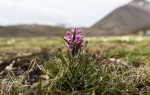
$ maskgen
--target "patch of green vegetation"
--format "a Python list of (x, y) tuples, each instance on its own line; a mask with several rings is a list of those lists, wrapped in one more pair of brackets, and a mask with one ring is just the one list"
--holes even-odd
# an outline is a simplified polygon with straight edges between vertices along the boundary
[[(27, 95), (31, 94), (44, 95), (57, 95), (55, 94), (62, 95), (149, 95), (150, 93), (150, 50), (150, 36), (127, 36), (123, 37), (100, 37), (86, 38), (89, 42), (88, 45), (79, 57), (72, 57), (70, 52), (66, 51), (66, 46), (61, 38), (50, 37), (30, 38), (10, 38), (12, 39), (6, 38), (0, 39), (0, 58), (3, 62), (3, 59), (7, 60), (7, 56), (11, 57), (9, 53), (14, 53), (12, 57), (16, 56), (20, 56), (28, 52), (33, 53), (45, 47), (50, 50), (45, 52), (49, 54), (56, 54), (51, 57), (49, 61), (44, 61), (43, 59), (43, 64), (32, 63), (28, 70), (24, 72), (21, 76), (17, 77), (13, 71), (9, 71), (5, 78), (0, 80), (0, 94), (4, 95), (16, 95), (20, 94)], [(41, 78), (38, 82), (31, 84), (26, 85), (26, 79), (28, 75), (32, 70), (32, 68), (38, 66), (42, 72)], [(58, 51), (58, 48), (61, 48), (62, 52)], [(110, 60), (110, 58), (114, 58), (114, 61)], [(115, 57), (117, 53), (118, 57)], [(17, 53), (22, 53), (20, 55)], [(32, 58), (29, 59), (32, 60)]]
[(111, 51), (107, 53), (107, 56), (111, 56), (112, 58), (117, 52), (120, 56), (121, 57), (126, 57), (127, 55), (128, 53), (129, 55), (129, 51), (127, 51), (123, 49), (119, 49), (117, 50), (109, 50)]

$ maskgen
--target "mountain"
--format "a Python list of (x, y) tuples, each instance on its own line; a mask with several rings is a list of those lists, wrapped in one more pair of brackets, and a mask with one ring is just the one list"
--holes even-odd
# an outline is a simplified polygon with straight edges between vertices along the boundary
[[(86, 36), (93, 36), (110, 35), (123, 35), (136, 34), (140, 31), (143, 31), (150, 30), (150, 2), (149, 2), (145, 0), (134, 0), (132, 1), (126, 5), (123, 6), (116, 9), (101, 20), (99, 21), (89, 28), (80, 28), (83, 30), (83, 34), (86, 34)], [(0, 26), (0, 37), (23, 37), (42, 36), (62, 36), (68, 31), (72, 29), (60, 27), (59, 26), (55, 26), (41, 25), (34, 24), (32, 25), (23, 25), (9, 26), (5, 26), (7, 27)]]
[[(140, 31), (150, 30), (150, 2), (149, 2), (145, 0), (134, 0), (128, 4), (118, 8), (105, 17), (101, 20), (99, 21), (91, 27), (90, 28), (89, 30), (86, 30), (88, 35), (95, 35), (93, 36), (100, 35), (119, 35), (130, 34), (134, 34)], [(90, 31), (94, 31), (95, 32), (90, 32)]]
[(60, 36), (64, 35), (64, 34), (67, 30), (67, 29), (59, 27), (54, 26), (42, 25), (32, 24), (34, 25), (23, 25), (9, 26), (5, 26), (7, 27), (0, 26), (0, 37), (26, 37), (41, 36)]

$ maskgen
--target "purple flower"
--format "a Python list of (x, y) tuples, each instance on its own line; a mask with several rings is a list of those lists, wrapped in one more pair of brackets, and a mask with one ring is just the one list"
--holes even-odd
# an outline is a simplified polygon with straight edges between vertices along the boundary
[(81, 47), (85, 47), (86, 46), (82, 44), (83, 40), (83, 38), (85, 37), (81, 36), (82, 31), (81, 30), (77, 30), (77, 28), (72, 29), (72, 32), (67, 31), (66, 36), (63, 37), (63, 38), (68, 44), (69, 49), (73, 56), (78, 53), (81, 48)]

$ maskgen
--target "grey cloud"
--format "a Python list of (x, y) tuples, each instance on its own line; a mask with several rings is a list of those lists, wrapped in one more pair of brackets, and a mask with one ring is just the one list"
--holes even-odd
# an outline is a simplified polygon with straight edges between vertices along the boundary
[(77, 26), (77, 27), (81, 26), (85, 26), (89, 27), (90, 26), (96, 22), (101, 19), (111, 11), (118, 7), (131, 1), (132, 0), (121, 1), (123, 0), (1, 0), (0, 3), (0, 21), (1, 19), (0, 25), (22, 24), (24, 23), (31, 24), (35, 23), (44, 24), (57, 24), (61, 23), (68, 24), (72, 26)]

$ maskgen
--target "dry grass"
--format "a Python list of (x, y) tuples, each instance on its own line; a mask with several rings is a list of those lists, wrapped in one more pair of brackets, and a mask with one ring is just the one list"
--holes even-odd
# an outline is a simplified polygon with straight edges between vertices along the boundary
[[(81, 56), (86, 60), (84, 61), (79, 58), (77, 62), (82, 63), (87, 62), (87, 60), (93, 58), (91, 62), (94, 62), (95, 66), (88, 69), (93, 68), (92, 70), (97, 76), (94, 81), (91, 87), (91, 85), (86, 88), (82, 87), (76, 88), (71, 85), (71, 89), (67, 84), (67, 83), (62, 80), (68, 80), (64, 77), (68, 77), (72, 80), (75, 78), (70, 77), (69, 69), (63, 66), (60, 66), (61, 62), (59, 56), (57, 58), (58, 48), (61, 48), (64, 56), (65, 56), (66, 50), (65, 45), (63, 39), (53, 37), (49, 38), (44, 37), (38, 38), (10, 38), (12, 39), (6, 38), (0, 39), (0, 51), (1, 49), (0, 57), (0, 61), (4, 61), (18, 57), (22, 56), (26, 56), (26, 59), (30, 58), (31, 63), (28, 68), (22, 74), (18, 76), (15, 71), (17, 67), (13, 70), (8, 71), (4, 70), (8, 74), (1, 76), (0, 94), (11, 95), (26, 94), (36, 94), (42, 95), (50, 94), (54, 95), (54, 93), (61, 94), (87, 94), (92, 95), (90, 94), (101, 95), (150, 95), (150, 70), (149, 72), (150, 66), (150, 36), (125, 36), (121, 37), (99, 37), (85, 38), (89, 41), (85, 51), (88, 50), (88, 56), (84, 51), (85, 56)], [(37, 74), (40, 76), (39, 80), (30, 84), (27, 80), (27, 78), (32, 71), (37, 69), (35, 67), (43, 67), (41, 75)], [(46, 48), (46, 53), (42, 53), (41, 55), (36, 55), (36, 61), (32, 61), (35, 56), (29, 57), (28, 56), (35, 53), (41, 53), (42, 48)], [(46, 62), (42, 59), (45, 57), (38, 57), (46, 54), (50, 54), (46, 56), (50, 58)], [(82, 85), (83, 86), (83, 81), (87, 80), (88, 76), (90, 77), (95, 76), (91, 74), (85, 73), (83, 74), (88, 75), (87, 78), (83, 78)], [(53, 78), (51, 72), (55, 72), (57, 71), (52, 71), (54, 67), (61, 72), (53, 73)], [(82, 73), (82, 68), (78, 68), (77, 76)], [(72, 85), (78, 85), (78, 78), (77, 80), (77, 84), (71, 84), (72, 82), (69, 83)], [(51, 63), (56, 65), (42, 65), (45, 64), (49, 64)], [(66, 56), (66, 62), (70, 63)], [(95, 57), (91, 56), (95, 53)], [(25, 61), (21, 61), (23, 65)], [(51, 89), (53, 85), (55, 89)], [(22, 57), (20, 60), (24, 60)], [(37, 75), (34, 72), (33, 75)]]

